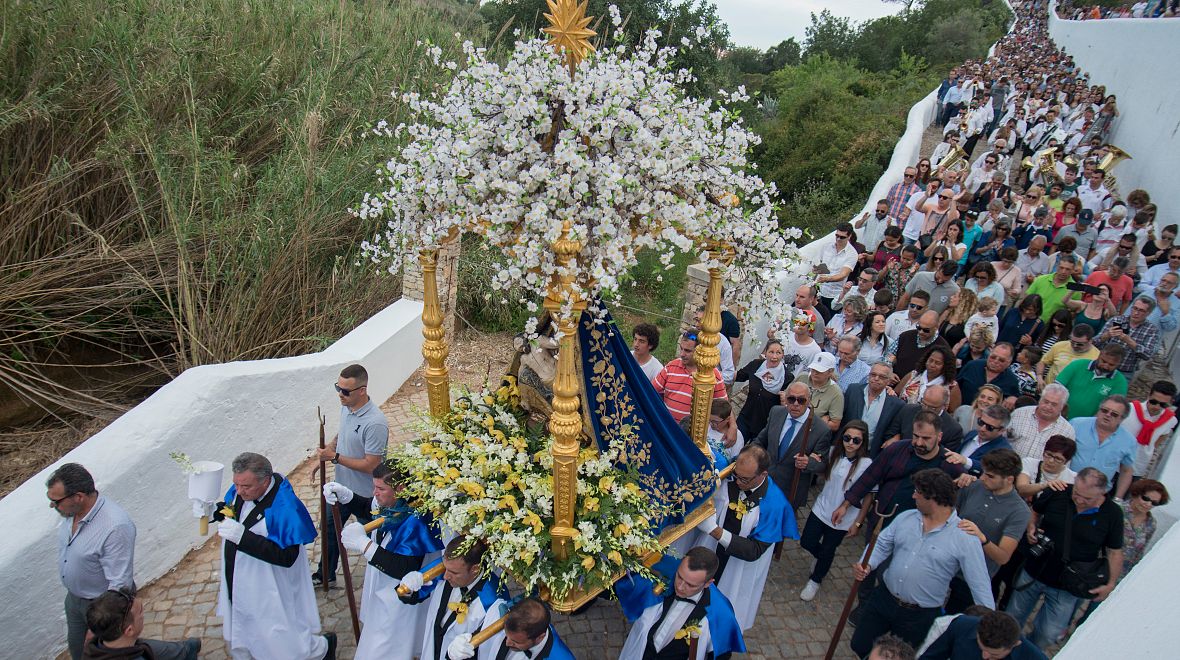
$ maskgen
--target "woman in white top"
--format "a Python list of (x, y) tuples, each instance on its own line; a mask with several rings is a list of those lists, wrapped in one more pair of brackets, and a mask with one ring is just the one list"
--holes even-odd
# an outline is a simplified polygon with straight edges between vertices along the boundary
[(1076, 452), (1077, 446), (1074, 440), (1065, 435), (1055, 434), (1047, 439), (1040, 459), (1023, 457), (1023, 471), (1017, 478), (1015, 484), (1020, 495), (1030, 500), (1043, 490), (1063, 491), (1076, 479), (1076, 472), (1070, 469), (1070, 463)]
[[(934, 344), (928, 348), (921, 361), (921, 368), (903, 376), (895, 388), (897, 395), (908, 403), (916, 404), (921, 402), (927, 387), (934, 385), (944, 385), (949, 387), (955, 381), (957, 361), (952, 351), (944, 345)], [(955, 409), (959, 404), (960, 395), (958, 388), (952, 388), (949, 409)]]
[(975, 292), (979, 299), (986, 297), (994, 299), (998, 305), (1004, 305), (1007, 293), (1003, 286), (998, 283), (995, 269), (990, 261), (980, 261), (971, 268), (964, 288)]
[(946, 225), (945, 234), (943, 238), (933, 242), (928, 246), (924, 252), (928, 258), (933, 257), (935, 250), (939, 247), (945, 247), (949, 253), (951, 262), (958, 263), (967, 249), (966, 244), (962, 242), (963, 231), (963, 227), (961, 223), (957, 221), (953, 221)]
[(883, 312), (873, 311), (866, 316), (859, 336), (861, 340), (861, 347), (858, 358), (870, 366), (883, 360), (889, 349), (889, 339), (886, 333), (887, 317)]
[(801, 600), (810, 601), (815, 597), (822, 581), (829, 571), (838, 548), (849, 531), (860, 531), (870, 507), (874, 495), (866, 494), (859, 508), (851, 506), (838, 524), (832, 522), (832, 515), (845, 501), (845, 493), (869, 467), (872, 461), (868, 456), (868, 425), (861, 420), (852, 420), (844, 427), (840, 441), (833, 444), (825, 469), (825, 485), (810, 512), (800, 539), (800, 546), (816, 558), (808, 581), (800, 595)]

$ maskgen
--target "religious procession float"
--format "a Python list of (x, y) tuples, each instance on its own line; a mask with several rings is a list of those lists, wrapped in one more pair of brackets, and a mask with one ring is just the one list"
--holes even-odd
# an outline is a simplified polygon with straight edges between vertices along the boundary
[[(681, 84), (692, 76), (669, 65), (675, 50), (657, 47), (658, 32), (649, 32), (639, 47), (598, 42), (583, 1), (549, 0), (547, 39), (519, 40), (503, 64), (466, 42), (464, 64), (442, 61), (441, 48), (426, 44), (434, 64), (455, 71), (452, 82), (430, 93), (407, 92), (402, 98), (418, 116), (412, 125), (378, 125), (378, 134), (393, 140), (397, 150), (380, 169), (380, 192), (369, 193), (354, 212), (363, 219), (379, 219), (383, 230), (364, 247), (371, 260), (395, 272), (416, 256), (424, 279), (424, 347), (430, 412), (417, 440), (395, 448), (390, 457), (410, 478), (404, 497), (444, 529), (487, 544), (486, 563), (560, 612), (574, 612), (628, 573), (654, 578), (649, 567), (672, 542), (712, 514), (719, 473), (706, 438), (718, 353), (722, 285), (729, 303), (749, 309), (762, 300), (778, 300), (776, 274), (795, 261), (794, 230), (781, 231), (775, 216), (775, 189), (754, 173), (746, 152), (758, 140), (725, 105), (686, 97)], [(677, 252), (696, 253), (711, 274), (696, 355), (691, 435), (680, 429), (632, 356), (605, 303), (616, 292), (643, 249), (657, 251), (666, 266)], [(483, 249), (499, 251), (508, 265), (493, 276), (496, 289), (526, 292), (520, 303), (537, 313), (508, 375), (480, 391), (451, 391), (445, 361), (448, 351), (436, 279), (438, 250), (466, 233), (478, 236)], [(612, 32), (621, 34), (622, 16), (611, 6)], [(745, 100), (740, 90), (721, 101)]]

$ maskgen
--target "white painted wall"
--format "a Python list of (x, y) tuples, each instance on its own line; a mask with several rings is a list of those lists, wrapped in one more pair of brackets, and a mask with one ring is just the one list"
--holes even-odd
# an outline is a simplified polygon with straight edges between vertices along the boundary
[(1180, 186), (1176, 186), (1176, 173), (1180, 168), (1180, 80), (1174, 70), (1174, 63), (1180, 60), (1180, 21), (1171, 19), (1116, 19), (1077, 21), (1059, 19), (1052, 11), (1049, 20), (1050, 34), (1054, 42), (1072, 56), (1081, 69), (1089, 74), (1091, 84), (1105, 85), (1108, 92), (1117, 96), (1120, 113), (1109, 140), (1133, 156), (1113, 169), (1120, 182), (1120, 191), (1124, 194), (1137, 187), (1147, 190), (1160, 210), (1156, 223), (1161, 226), (1180, 221)]
[(187, 495), (187, 481), (168, 453), (182, 450), (196, 460), (213, 460), (227, 465), (223, 487), (229, 487), (229, 464), (238, 453), (249, 450), (268, 456), (278, 472), (287, 472), (308, 457), (308, 450), (318, 443), (317, 405), (325, 412), (329, 441), (339, 423), (340, 404), (332, 387), (342, 366), (361, 362), (370, 372), (369, 395), (376, 401), (386, 401), (422, 363), (421, 303), (402, 299), (384, 309), (322, 352), (298, 357), (203, 366), (190, 369), (0, 501), (0, 594), (0, 629), (9, 631), (1, 656), (11, 658), (51, 658), (64, 648), (63, 588), (56, 570), (57, 526), (61, 519), (47, 507), (44, 481), (57, 466), (68, 461), (84, 464), (94, 476), (100, 492), (121, 504), (136, 522), (138, 533), (135, 554), (136, 581), (142, 585), (162, 575), (207, 538), (200, 537)]

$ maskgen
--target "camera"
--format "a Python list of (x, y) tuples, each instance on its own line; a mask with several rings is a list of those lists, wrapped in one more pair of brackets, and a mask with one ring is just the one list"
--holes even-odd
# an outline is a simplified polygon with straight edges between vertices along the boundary
[(1029, 556), (1040, 559), (1054, 547), (1054, 542), (1046, 535), (1044, 531), (1037, 529), (1035, 536), (1035, 542), (1031, 544), (1028, 549)]

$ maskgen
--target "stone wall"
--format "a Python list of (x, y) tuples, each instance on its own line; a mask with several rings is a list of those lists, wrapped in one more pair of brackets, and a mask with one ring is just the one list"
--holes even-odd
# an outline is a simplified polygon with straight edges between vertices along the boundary
[[(448, 241), (440, 250), (436, 278), (443, 315), (443, 322), (448, 342), (453, 342), (455, 338), (455, 326), (458, 282), (458, 259), (460, 251), (460, 241)], [(406, 260), (403, 270), (403, 297), (411, 300), (424, 301), (422, 273), (416, 255)]]

